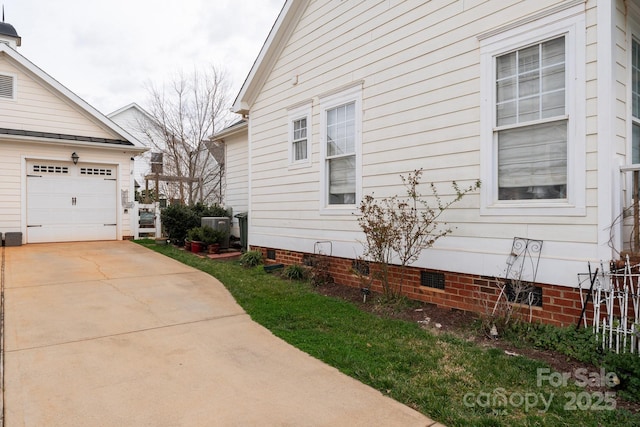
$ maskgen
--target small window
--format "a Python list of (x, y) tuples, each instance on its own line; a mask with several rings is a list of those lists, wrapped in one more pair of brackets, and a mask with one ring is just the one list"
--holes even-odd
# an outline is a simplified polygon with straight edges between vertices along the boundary
[(303, 118), (294, 121), (293, 123), (294, 131), (292, 153), (293, 159), (291, 159), (295, 162), (307, 159), (308, 154), (307, 143), (307, 118)]
[(306, 166), (310, 165), (310, 160), (311, 118), (311, 102), (304, 105), (290, 109), (288, 113), (289, 127), (289, 162), (291, 166)]
[(15, 99), (15, 77), (11, 75), (4, 74), (0, 74), (0, 99), (7, 99), (11, 100)]

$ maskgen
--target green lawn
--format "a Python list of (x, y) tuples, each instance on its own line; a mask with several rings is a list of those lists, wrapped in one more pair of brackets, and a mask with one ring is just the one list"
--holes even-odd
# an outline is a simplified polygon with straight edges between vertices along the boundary
[[(448, 426), (640, 426), (640, 415), (617, 409), (611, 410), (611, 402), (604, 396), (577, 386), (573, 377), (567, 381), (567, 386), (550, 385), (559, 378), (546, 364), (521, 357), (506, 356), (501, 350), (481, 348), (454, 336), (432, 334), (413, 323), (383, 318), (361, 311), (353, 304), (317, 294), (307, 283), (291, 282), (266, 273), (261, 268), (245, 269), (236, 262), (213, 261), (200, 258), (171, 246), (159, 246), (150, 241), (140, 241), (141, 244), (218, 278), (253, 319), (289, 343), (403, 403)], [(545, 376), (539, 375), (537, 369), (545, 369), (549, 373)]]

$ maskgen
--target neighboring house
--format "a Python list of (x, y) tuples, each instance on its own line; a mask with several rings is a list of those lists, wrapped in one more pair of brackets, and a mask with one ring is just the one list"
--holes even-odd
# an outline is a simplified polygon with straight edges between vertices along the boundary
[(132, 180), (130, 176), (134, 157), (145, 150), (133, 136), (119, 128), (110, 120), (17, 52), (21, 40), (12, 25), (0, 22), (0, 232), (22, 233), (22, 243), (103, 240), (117, 240), (132, 236), (131, 226), (132, 214), (129, 209), (133, 196)]
[[(151, 160), (152, 154), (159, 151), (158, 147), (162, 147), (163, 138), (161, 129), (155, 123), (152, 117), (141, 107), (134, 102), (107, 115), (110, 119), (134, 137), (150, 150), (135, 157), (133, 177), (135, 181), (135, 186), (139, 191), (145, 189), (145, 177), (151, 173)], [(149, 188), (153, 188), (154, 184), (150, 184)]]
[[(435, 182), (444, 198), (452, 180), (464, 185), (482, 179), (481, 191), (468, 195), (444, 215), (455, 231), (424, 252), (416, 264), (407, 295), (443, 306), (481, 311), (484, 301), (496, 299), (490, 278), (503, 276), (514, 236), (544, 241), (536, 280), (542, 293), (541, 308), (534, 309), (534, 318), (558, 324), (572, 324), (580, 314), (577, 273), (587, 272), (587, 262), (609, 261), (629, 248), (629, 226), (622, 226), (623, 208), (631, 203), (631, 174), (621, 172), (621, 166), (640, 164), (640, 20), (638, 2), (618, 0), (460, 1), (373, 1), (368, 2), (288, 0), (236, 99), (233, 110), (249, 117), (249, 245), (275, 255), (280, 262), (299, 262), (323, 241), (331, 241), (332, 271), (337, 281), (358, 286), (357, 277), (351, 273), (351, 260), (362, 253), (363, 236), (356, 221), (357, 207), (365, 193), (381, 197), (404, 193), (399, 176), (424, 167), (424, 182)], [(439, 290), (428, 285), (432, 277), (443, 279)]]
[(240, 232), (238, 220), (235, 215), (241, 213), (246, 213), (248, 210), (248, 160), (249, 156), (248, 149), (248, 125), (246, 119), (241, 119), (221, 131), (212, 137), (212, 141), (221, 145), (224, 151), (222, 164), (224, 169), (222, 188), (222, 205), (226, 208), (231, 208), (234, 214), (231, 229), (231, 234), (240, 238)]

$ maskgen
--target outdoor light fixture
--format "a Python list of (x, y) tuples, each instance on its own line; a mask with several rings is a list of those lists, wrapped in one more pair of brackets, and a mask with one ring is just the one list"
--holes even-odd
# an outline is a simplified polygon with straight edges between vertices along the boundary
[(76, 165), (77, 165), (79, 158), (79, 157), (76, 152), (73, 152), (71, 156), (72, 160), (75, 166)]

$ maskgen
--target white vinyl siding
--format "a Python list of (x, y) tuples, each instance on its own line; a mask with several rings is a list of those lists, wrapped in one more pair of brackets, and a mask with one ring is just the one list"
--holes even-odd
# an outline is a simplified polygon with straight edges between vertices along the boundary
[(14, 91), (17, 95), (14, 100), (9, 101), (0, 97), (0, 128), (46, 132), (60, 134), (88, 136), (111, 139), (121, 139), (121, 137), (92, 118), (68, 101), (54, 94), (54, 90), (49, 88), (43, 83), (22, 69), (17, 67), (8, 59), (0, 56), (0, 74), (15, 75), (15, 85)]
[[(454, 196), (449, 183), (454, 180), (464, 186), (482, 177), (482, 193), (470, 194), (446, 212), (446, 220), (456, 231), (427, 251), (415, 266), (493, 275), (504, 265), (504, 256), (514, 236), (544, 239), (547, 259), (590, 257), (597, 259), (593, 243), (597, 241), (598, 197), (596, 58), (597, 10), (594, 0), (574, 6), (564, 15), (584, 19), (581, 36), (571, 45), (577, 51), (568, 53), (568, 69), (578, 80), (569, 84), (568, 102), (575, 103), (565, 113), (577, 115), (570, 132), (583, 135), (567, 149), (570, 199), (534, 208), (483, 206), (487, 187), (494, 187), (497, 202), (497, 169), (485, 180), (485, 164), (496, 164), (497, 153), (485, 151), (484, 113), (489, 114), (487, 135), (492, 136), (495, 105), (489, 93), (486, 106), (484, 88), (495, 91), (495, 70), (489, 69), (487, 86), (480, 83), (483, 67), (480, 34), (496, 30), (498, 25), (525, 21), (511, 44), (491, 53), (491, 58), (564, 35), (553, 15), (530, 25), (530, 17), (567, 2), (544, 0), (528, 2), (509, 0), (490, 2), (310, 2), (269, 69), (250, 109), (251, 218), (249, 244), (312, 252), (316, 241), (330, 240), (333, 244), (333, 255), (352, 258), (360, 253), (362, 236), (352, 206), (328, 205), (325, 146), (322, 136), (326, 95), (357, 84), (362, 95), (360, 145), (361, 170), (356, 174), (358, 203), (362, 194), (373, 194), (378, 198), (405, 194), (399, 176), (423, 167), (425, 184), (433, 181), (444, 198)], [(290, 161), (289, 108), (312, 100), (313, 111), (310, 129), (309, 167), (293, 168)], [(564, 277), (558, 279), (560, 261), (555, 261), (539, 272), (541, 282), (569, 284), (575, 283), (575, 272), (563, 267)], [(298, 75), (298, 85), (291, 85), (291, 75)], [(543, 35), (540, 27), (549, 27), (552, 31)], [(351, 102), (347, 99), (328, 108)]]

